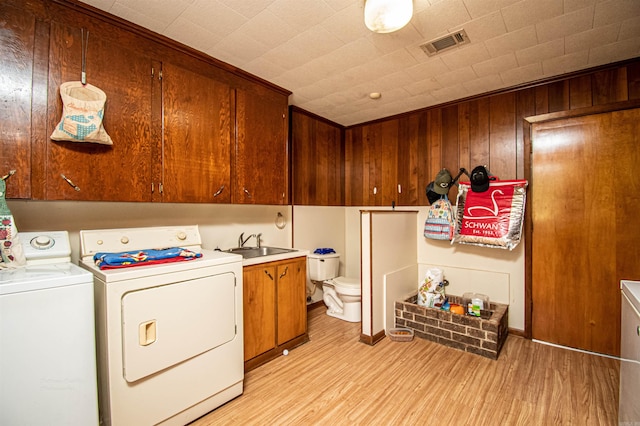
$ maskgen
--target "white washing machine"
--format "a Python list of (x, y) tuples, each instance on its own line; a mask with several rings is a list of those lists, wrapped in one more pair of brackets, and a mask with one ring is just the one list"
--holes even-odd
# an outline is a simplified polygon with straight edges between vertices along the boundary
[(0, 425), (98, 425), (98, 414), (93, 290), (93, 275), (70, 262), (70, 246), (67, 231), (55, 232), (19, 233), (27, 259), (27, 267), (0, 270)]
[[(150, 425), (163, 424), (184, 425), (243, 393), (244, 374), (243, 353), (242, 256), (202, 249), (198, 226), (175, 227), (136, 228), (80, 231), (82, 266), (93, 273), (96, 310), (100, 420), (102, 425)], [(92, 258), (98, 252), (117, 253), (169, 247), (179, 247), (202, 253), (201, 257), (193, 260), (100, 270)]]

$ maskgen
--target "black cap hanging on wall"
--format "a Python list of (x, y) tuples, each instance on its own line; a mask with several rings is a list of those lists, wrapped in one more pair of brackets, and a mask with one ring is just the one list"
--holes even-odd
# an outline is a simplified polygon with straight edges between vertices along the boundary
[(434, 181), (429, 183), (426, 188), (426, 195), (430, 204), (447, 195), (451, 187), (456, 184), (462, 174), (469, 175), (465, 168), (460, 168), (458, 174), (453, 178), (448, 170), (443, 168), (437, 175)]

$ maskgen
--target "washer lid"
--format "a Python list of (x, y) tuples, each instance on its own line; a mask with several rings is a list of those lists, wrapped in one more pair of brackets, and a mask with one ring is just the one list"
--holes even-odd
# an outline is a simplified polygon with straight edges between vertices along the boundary
[(622, 280), (621, 285), (622, 291), (626, 294), (630, 301), (639, 312), (640, 310), (640, 281), (636, 281)]
[(0, 270), (0, 295), (4, 295), (69, 286), (78, 284), (93, 283), (93, 277), (91, 273), (71, 263), (58, 263), (56, 264), (30, 265), (15, 269), (4, 269)]

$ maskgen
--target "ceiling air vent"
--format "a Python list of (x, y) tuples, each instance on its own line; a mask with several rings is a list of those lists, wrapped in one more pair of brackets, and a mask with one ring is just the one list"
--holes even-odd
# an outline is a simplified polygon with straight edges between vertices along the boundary
[(464, 30), (460, 30), (443, 37), (430, 41), (421, 45), (420, 47), (428, 56), (432, 56), (445, 50), (464, 44), (469, 43), (470, 41), (465, 31)]

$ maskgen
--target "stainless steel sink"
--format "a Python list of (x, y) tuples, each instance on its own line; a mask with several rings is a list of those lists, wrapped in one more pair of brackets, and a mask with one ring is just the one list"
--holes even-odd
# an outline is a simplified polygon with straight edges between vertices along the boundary
[(293, 252), (298, 251), (294, 249), (290, 249), (274, 247), (262, 246), (264, 247), (241, 247), (233, 248), (226, 250), (228, 252), (242, 255), (244, 259), (281, 254)]

